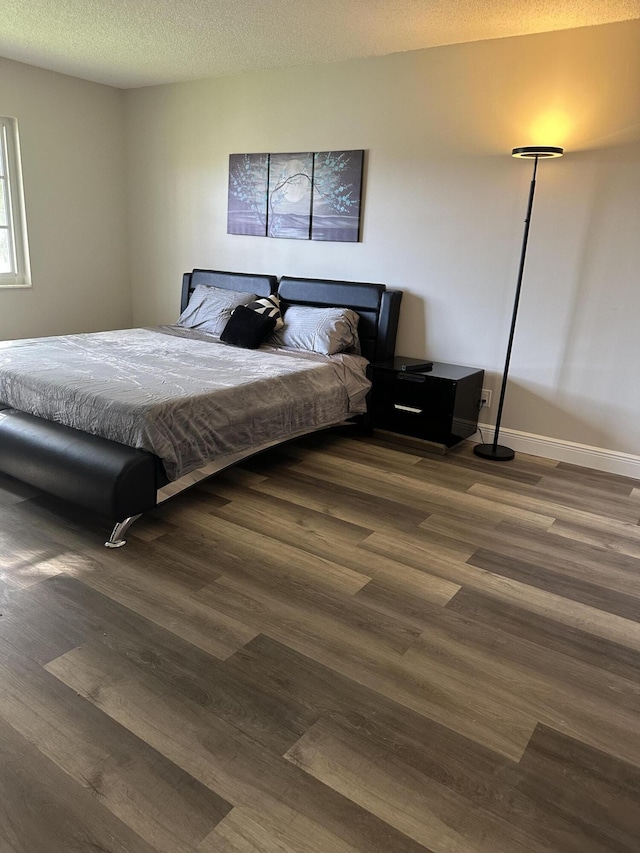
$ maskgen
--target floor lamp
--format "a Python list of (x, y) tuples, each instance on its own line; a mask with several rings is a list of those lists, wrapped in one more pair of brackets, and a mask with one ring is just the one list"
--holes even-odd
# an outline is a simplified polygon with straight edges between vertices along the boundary
[(515, 454), (511, 448), (498, 444), (499, 434), (511, 355), (524, 270), (530, 223), (535, 190), (537, 169), (539, 159), (563, 157), (564, 149), (560, 147), (544, 146), (526, 146), (512, 149), (512, 157), (534, 160), (533, 174), (529, 194), (516, 290), (509, 337), (498, 407), (494, 438), (492, 443), (474, 445), (474, 453), (480, 457), (496, 461), (508, 461), (514, 458)]

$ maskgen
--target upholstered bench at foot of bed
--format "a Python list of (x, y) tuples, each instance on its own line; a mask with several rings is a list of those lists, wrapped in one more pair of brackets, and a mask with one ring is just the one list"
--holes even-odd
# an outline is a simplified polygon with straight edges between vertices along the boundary
[(0, 408), (0, 471), (45, 491), (118, 522), (156, 507), (156, 490), (167, 483), (160, 461), (152, 454), (89, 434), (12, 409)]

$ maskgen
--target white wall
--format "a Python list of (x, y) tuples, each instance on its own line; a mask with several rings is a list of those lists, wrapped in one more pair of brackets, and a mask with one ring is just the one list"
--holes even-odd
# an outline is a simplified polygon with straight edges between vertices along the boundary
[(29, 289), (0, 289), (0, 339), (6, 339), (131, 326), (132, 313), (128, 263), (126, 205), (123, 91), (0, 58), (0, 114), (16, 117), (19, 124), (33, 287)]
[[(426, 50), (380, 58), (258, 73), (125, 92), (134, 319), (136, 323), (169, 322), (177, 316), (180, 273), (194, 267), (379, 281), (405, 290), (397, 352), (486, 368), (488, 386), (497, 390), (506, 344), (532, 164), (508, 157), (512, 146), (540, 143), (566, 146), (565, 159), (541, 163), (522, 301), (503, 427), (640, 455), (640, 388), (637, 338), (640, 214), (640, 21)], [(322, 243), (226, 235), (228, 154), (366, 148), (367, 152), (363, 239), (359, 244)]]

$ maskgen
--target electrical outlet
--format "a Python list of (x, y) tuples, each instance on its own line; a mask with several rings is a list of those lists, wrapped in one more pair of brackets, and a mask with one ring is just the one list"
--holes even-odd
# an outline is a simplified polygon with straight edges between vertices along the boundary
[(481, 409), (488, 408), (491, 406), (492, 391), (488, 389), (482, 389), (481, 394)]

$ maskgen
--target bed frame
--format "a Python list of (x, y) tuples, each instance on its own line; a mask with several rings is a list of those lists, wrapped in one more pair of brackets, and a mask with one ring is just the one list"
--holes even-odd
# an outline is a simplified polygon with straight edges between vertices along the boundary
[[(0, 402), (0, 471), (52, 495), (81, 506), (116, 522), (106, 546), (114, 549), (125, 544), (124, 535), (133, 522), (142, 514), (205, 478), (284, 440), (279, 438), (246, 452), (222, 457), (174, 482), (168, 482), (161, 460), (151, 453), (127, 446), (10, 408), (3, 408)], [(363, 355), (371, 362), (387, 362), (393, 358), (402, 293), (378, 284), (285, 277), (279, 281), (273, 276), (196, 269), (183, 275), (181, 310), (185, 308), (192, 290), (199, 284), (252, 293), (262, 296), (278, 293), (284, 308), (293, 305), (352, 308), (360, 315), (359, 333)]]

